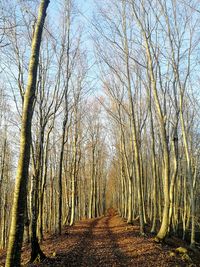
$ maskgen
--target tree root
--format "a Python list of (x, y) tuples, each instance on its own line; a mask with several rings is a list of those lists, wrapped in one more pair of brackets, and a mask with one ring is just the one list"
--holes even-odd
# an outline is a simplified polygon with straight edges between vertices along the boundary
[(32, 247), (31, 245), (32, 248), (31, 255), (30, 263), (42, 262), (43, 261), (47, 258), (45, 254), (42, 251), (39, 244), (38, 239), (37, 239), (31, 242)]

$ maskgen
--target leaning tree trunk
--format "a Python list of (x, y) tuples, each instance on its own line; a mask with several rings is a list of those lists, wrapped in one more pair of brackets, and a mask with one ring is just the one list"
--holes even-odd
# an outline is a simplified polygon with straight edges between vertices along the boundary
[(37, 75), (39, 56), (40, 47), (45, 19), (46, 15), (46, 11), (50, 1), (48, 0), (42, 0), (40, 5), (37, 22), (32, 43), (31, 58), (30, 58), (28, 78), (28, 82), (26, 90), (24, 97), (23, 109), (22, 114), (22, 120), (20, 142), (20, 151), (18, 164), (17, 171), (15, 188), (14, 193), (14, 199), (12, 211), (12, 216), (11, 227), (9, 236), (9, 240), (7, 252), (6, 263), (5, 267), (14, 267), (20, 266), (21, 252), (22, 242), (23, 240), (24, 222), (25, 204), (27, 200), (27, 194), (28, 174), (30, 158), (31, 134), (31, 129), (33, 110), (33, 104), (35, 96)]

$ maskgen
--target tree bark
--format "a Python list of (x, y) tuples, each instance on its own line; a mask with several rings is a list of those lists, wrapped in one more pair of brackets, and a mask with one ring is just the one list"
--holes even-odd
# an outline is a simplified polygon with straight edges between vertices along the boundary
[(11, 227), (9, 236), (9, 240), (7, 252), (6, 263), (5, 267), (16, 267), (20, 266), (21, 250), (23, 239), (25, 204), (27, 196), (28, 173), (30, 158), (31, 134), (31, 128), (33, 111), (34, 109), (33, 104), (35, 96), (37, 75), (40, 48), (44, 24), (46, 15), (46, 11), (50, 1), (48, 0), (42, 0), (40, 4), (37, 22), (34, 35), (32, 42), (31, 56), (29, 66), (28, 79), (28, 83), (24, 97), (24, 103), (23, 105), (22, 120), (20, 142), (20, 152), (17, 170), (16, 181), (14, 193), (14, 198), (12, 212), (12, 216)]

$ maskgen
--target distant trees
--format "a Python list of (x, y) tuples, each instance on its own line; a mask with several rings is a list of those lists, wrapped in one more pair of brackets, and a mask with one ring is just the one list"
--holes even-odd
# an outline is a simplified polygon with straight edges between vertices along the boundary
[(95, 102), (90, 112), (89, 116), (87, 116), (88, 124), (88, 132), (87, 151), (89, 160), (88, 164), (89, 174), (88, 172), (89, 184), (89, 202), (88, 217), (93, 218), (97, 217), (103, 213), (104, 215), (105, 211), (103, 206), (103, 202), (105, 202), (104, 189), (105, 191), (105, 183), (102, 176), (106, 170), (104, 170), (105, 166), (105, 156), (106, 150), (104, 146), (104, 139), (101, 138), (103, 137), (101, 134), (103, 128), (100, 119), (100, 106)]
[(1, 139), (0, 146), (1, 150), (0, 157), (0, 196), (1, 194), (0, 201), (0, 230), (1, 228), (0, 235), (0, 247), (5, 248), (7, 244), (7, 237), (9, 229), (9, 216), (11, 205), (10, 198), (11, 200), (12, 190), (10, 190), (13, 186), (11, 179), (12, 169), (12, 162), (13, 158), (12, 157), (11, 144), (10, 144), (8, 128), (9, 128), (8, 122), (9, 112), (9, 108), (5, 94), (5, 90), (1, 88), (0, 95), (0, 129)]

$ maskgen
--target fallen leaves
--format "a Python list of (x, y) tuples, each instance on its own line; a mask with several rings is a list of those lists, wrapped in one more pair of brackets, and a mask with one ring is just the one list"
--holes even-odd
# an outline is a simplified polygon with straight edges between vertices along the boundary
[[(171, 245), (157, 244), (151, 236), (140, 236), (139, 231), (139, 226), (137, 222), (133, 225), (129, 225), (114, 212), (111, 209), (108, 216), (90, 220), (84, 220), (78, 223), (70, 229), (63, 229), (63, 234), (60, 236), (50, 236), (45, 240), (41, 246), (43, 250), (48, 257), (44, 262), (30, 265), (25, 265), (30, 256), (30, 248), (26, 246), (23, 250), (22, 257), (24, 266), (34, 267), (38, 266), (43, 267), (62, 267), (67, 266), (71, 267), (75, 266), (79, 267), (84, 266), (99, 266), (103, 267), (110, 266), (122, 266), (163, 267), (186, 266), (195, 267), (199, 266), (200, 259), (199, 254), (191, 254), (185, 247), (181, 246), (175, 248), (171, 246), (177, 243), (173, 241)], [(5, 261), (5, 255), (2, 254), (0, 265)]]

